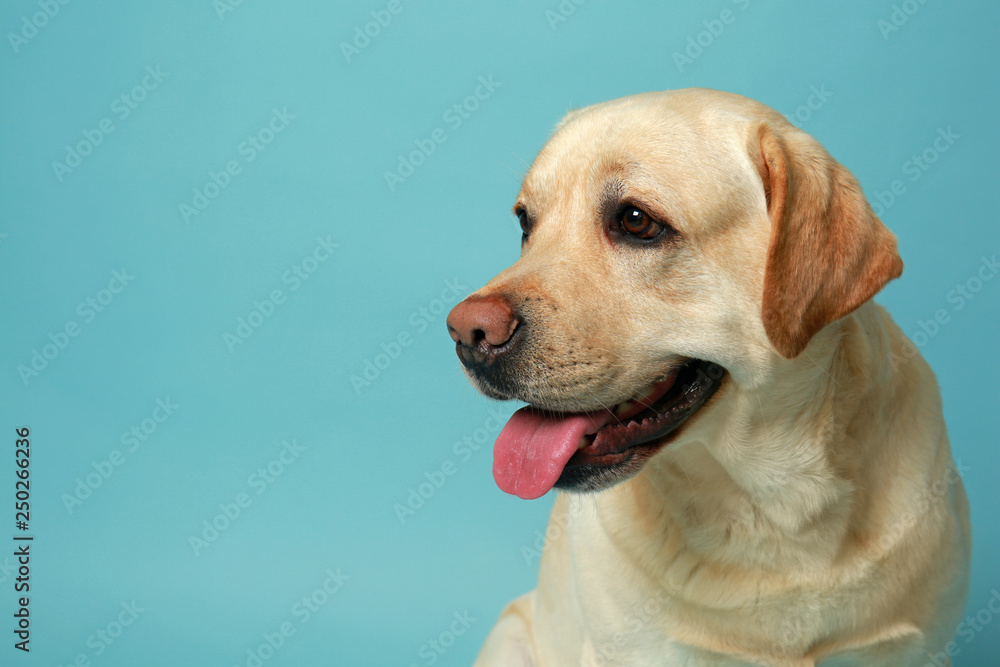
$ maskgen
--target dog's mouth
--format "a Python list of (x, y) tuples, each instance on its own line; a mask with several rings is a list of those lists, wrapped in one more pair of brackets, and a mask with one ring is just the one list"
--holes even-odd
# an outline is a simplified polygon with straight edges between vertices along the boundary
[(722, 367), (707, 361), (689, 360), (630, 399), (609, 408), (584, 413), (561, 413), (541, 410), (530, 405), (515, 412), (497, 439), (494, 450), (494, 477), (501, 490), (524, 499), (539, 498), (554, 487), (576, 490), (596, 490), (605, 488), (635, 474), (649, 458), (676, 435), (677, 429), (699, 410), (718, 388), (726, 374)]

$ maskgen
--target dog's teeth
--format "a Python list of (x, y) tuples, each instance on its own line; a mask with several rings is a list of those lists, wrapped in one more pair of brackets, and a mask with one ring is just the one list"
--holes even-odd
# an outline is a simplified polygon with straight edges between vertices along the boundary
[(634, 401), (628, 400), (617, 405), (614, 411), (615, 417), (620, 417), (628, 412), (633, 409)]
[(648, 401), (649, 398), (655, 394), (657, 390), (655, 386), (650, 386), (644, 393), (644, 394), (632, 400), (633, 401), (644, 404)]
[(651, 386), (640, 395), (630, 400), (627, 400), (617, 405), (613, 411), (615, 416), (620, 418), (625, 417), (629, 417), (640, 412), (648, 406), (649, 400), (656, 392), (656, 386)]
[(583, 436), (578, 446), (578, 450), (585, 448), (589, 443), (588, 442), (588, 438), (587, 436)]

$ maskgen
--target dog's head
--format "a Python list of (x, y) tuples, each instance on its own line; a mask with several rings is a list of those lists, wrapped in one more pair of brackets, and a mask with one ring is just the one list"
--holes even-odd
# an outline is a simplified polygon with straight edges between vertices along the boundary
[(570, 113), (532, 164), (513, 209), (523, 230), (521, 259), (453, 309), (447, 324), (466, 372), (476, 387), (491, 398), (520, 400), (531, 404), (514, 415), (496, 443), (494, 473), (502, 489), (526, 498), (538, 497), (553, 487), (595, 491), (634, 475), (649, 458), (707, 411), (705, 406), (724, 398), (727, 383), (758, 384), (783, 360), (797, 358), (822, 328), (853, 311), (902, 270), (893, 235), (877, 220), (854, 178), (813, 140), (768, 107), (739, 96), (705, 90), (684, 90), (627, 97)]

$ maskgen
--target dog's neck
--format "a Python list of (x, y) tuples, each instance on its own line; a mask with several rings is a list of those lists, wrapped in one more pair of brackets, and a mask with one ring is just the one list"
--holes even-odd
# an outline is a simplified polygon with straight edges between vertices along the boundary
[[(639, 562), (649, 563), (653, 579), (669, 581), (685, 575), (670, 570), (691, 566), (781, 576), (824, 570), (858, 550), (871, 536), (849, 534), (852, 513), (865, 510), (865, 468), (872, 463), (884, 434), (859, 432), (860, 424), (879, 424), (886, 420), (858, 419), (865, 411), (879, 411), (889, 397), (877, 393), (891, 390), (897, 384), (884, 376), (895, 372), (891, 351), (901, 338), (879, 308), (870, 303), (821, 332), (824, 339), (793, 360), (779, 362), (766, 381), (750, 389), (732, 382), (685, 435), (656, 456), (636, 478), (597, 497), (595, 504), (600, 521), (610, 538)], [(638, 518), (645, 523), (640, 531), (617, 529)]]

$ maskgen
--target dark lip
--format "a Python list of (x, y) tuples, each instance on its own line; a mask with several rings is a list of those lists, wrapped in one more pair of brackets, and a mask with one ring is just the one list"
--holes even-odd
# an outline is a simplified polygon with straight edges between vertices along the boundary
[(598, 431), (592, 443), (577, 451), (568, 462), (555, 486), (562, 489), (583, 490), (595, 490), (609, 486), (638, 472), (644, 463), (675, 437), (679, 430), (716, 392), (727, 375), (726, 370), (711, 361), (691, 360), (680, 369), (674, 387), (650, 408), (623, 422), (609, 423)]

